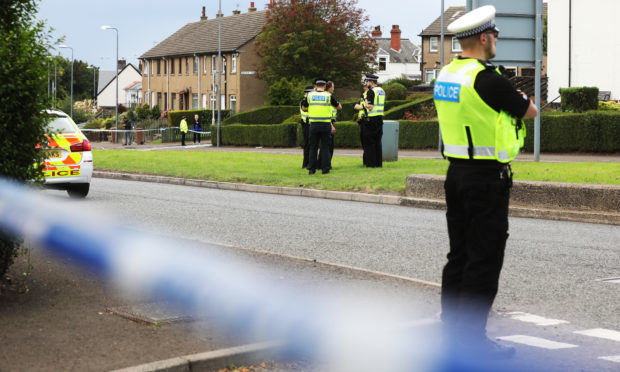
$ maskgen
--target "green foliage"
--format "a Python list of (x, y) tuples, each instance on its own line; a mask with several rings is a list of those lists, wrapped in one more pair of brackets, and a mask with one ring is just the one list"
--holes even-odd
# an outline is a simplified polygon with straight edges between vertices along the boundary
[(420, 119), (430, 119), (436, 116), (436, 111), (432, 97), (425, 97), (413, 101), (409, 101), (406, 103), (392, 108), (386, 111), (384, 115), (384, 120), (401, 120), (405, 117), (405, 113), (408, 112)]
[(100, 129), (104, 128), (104, 120), (100, 118), (93, 118), (95, 119), (91, 119), (84, 127), (84, 129)]
[(259, 66), (259, 76), (271, 85), (285, 78), (291, 81), (313, 81), (318, 77), (327, 78), (342, 86), (359, 84), (362, 73), (373, 71), (372, 57), (376, 51), (376, 43), (363, 23), (368, 20), (362, 9), (356, 7), (356, 0), (320, 0), (310, 1), (282, 0), (270, 4), (266, 23), (256, 42), (257, 51), (262, 57)]
[(612, 101), (599, 101), (598, 105), (598, 109), (602, 111), (620, 111), (620, 103), (619, 103)]
[[(38, 143), (46, 144), (44, 133), (48, 119), (44, 112), (49, 104), (47, 96), (47, 75), (48, 51), (51, 47), (50, 42), (50, 32), (43, 21), (36, 21), (36, 2), (32, 0), (4, 0), (0, 9), (0, 164), (0, 176), (20, 182), (35, 181), (39, 182), (42, 178), (40, 166), (33, 166), (42, 162), (42, 153), (35, 148)], [(13, 262), (20, 242), (0, 233), (0, 276), (4, 274)]]
[(439, 134), (438, 123), (436, 120), (414, 121), (401, 120), (399, 123), (399, 148), (411, 149), (415, 149), (438, 148), (438, 132)]
[(295, 114), (284, 120), (283, 121), (282, 123), (299, 123), (301, 119), (301, 114)]
[(234, 115), (221, 122), (226, 125), (231, 124), (278, 124), (295, 114), (299, 114), (299, 105), (294, 106), (263, 106), (250, 111), (242, 112)]
[[(168, 111), (168, 126), (178, 127), (182, 119), (182, 116), (186, 116), (189, 129), (193, 129), (194, 115), (198, 114), (201, 125), (204, 131), (208, 129), (207, 125), (210, 125), (212, 122), (212, 116), (215, 115), (215, 120), (217, 123), (217, 110), (205, 109), (198, 109), (194, 110), (188, 110)], [(231, 110), (220, 110), (220, 112), (222, 123), (231, 115)]]
[(598, 109), (598, 95), (599, 89), (596, 87), (573, 87), (569, 88), (560, 88), (559, 92), (561, 96), (561, 101), (562, 111), (575, 112), (584, 112), (590, 110), (594, 110)]
[[(135, 119), (140, 120), (152, 119), (152, 114), (148, 104), (144, 104), (144, 105), (137, 107), (136, 106), (135, 113), (137, 118)], [(159, 119), (159, 118), (160, 117), (156, 118)]]
[(384, 83), (383, 88), (386, 93), (386, 100), (404, 100), (407, 95), (407, 90), (405, 86), (399, 83), (395, 82), (386, 85)]
[(406, 88), (410, 88), (421, 84), (421, 80), (412, 80), (405, 78), (394, 78), (383, 82), (382, 86), (390, 85), (390, 84), (394, 83), (398, 83), (406, 87)]
[[(297, 123), (283, 123), (285, 124), (263, 125), (259, 124), (255, 125), (233, 124), (221, 127), (221, 145), (251, 146), (280, 147), (295, 147)], [(210, 129), (214, 139), (217, 132), (217, 126), (213, 125)]]
[(268, 89), (267, 97), (271, 105), (298, 105), (304, 94), (304, 89), (307, 84), (303, 82), (295, 80), (289, 80), (285, 78), (281, 78), (278, 82), (270, 85)]
[[(150, 111), (151, 113), (151, 119), (160, 119), (161, 115), (161, 111), (158, 105), (154, 105)], [(120, 110), (119, 111), (120, 113)]]

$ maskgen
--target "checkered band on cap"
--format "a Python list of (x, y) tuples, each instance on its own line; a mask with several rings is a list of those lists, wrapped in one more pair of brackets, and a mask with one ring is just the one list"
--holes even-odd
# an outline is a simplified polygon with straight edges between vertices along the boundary
[(487, 30), (492, 29), (498, 31), (498, 30), (495, 23), (493, 19), (486, 23), (475, 28), (470, 30), (468, 30), (461, 32), (456, 33), (455, 35), (458, 39), (465, 38), (479, 34)]

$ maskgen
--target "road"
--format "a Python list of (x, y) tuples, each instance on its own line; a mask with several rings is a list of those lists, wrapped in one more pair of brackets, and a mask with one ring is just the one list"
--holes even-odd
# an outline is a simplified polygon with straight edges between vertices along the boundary
[[(239, 249), (269, 253), (347, 266), (434, 283), (439, 283), (448, 243), (444, 212), (403, 207), (208, 189), (169, 185), (99, 179), (94, 179), (89, 197), (83, 203), (85, 208), (115, 214), (134, 228), (182, 238), (225, 246), (232, 251)], [(620, 283), (600, 281), (605, 278), (620, 277), (620, 227), (613, 226), (511, 218), (505, 263), (495, 307), (497, 314), (492, 325), (494, 336), (501, 336), (516, 344), (520, 354), (555, 360), (558, 370), (573, 370), (575, 363), (582, 364), (579, 370), (618, 370), (620, 364)], [(541, 339), (558, 342), (570, 346), (550, 351)], [(536, 337), (528, 339), (516, 335)], [(278, 256), (271, 256), (274, 261), (278, 261)]]

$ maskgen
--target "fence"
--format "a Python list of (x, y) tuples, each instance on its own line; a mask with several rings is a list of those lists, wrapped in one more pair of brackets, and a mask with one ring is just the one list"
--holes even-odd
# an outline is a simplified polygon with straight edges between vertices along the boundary
[[(167, 127), (163, 128), (143, 129), (139, 128), (131, 130), (99, 129), (81, 129), (91, 142), (116, 142), (116, 135), (119, 134), (118, 142), (123, 143), (130, 143), (142, 144), (160, 139), (162, 143), (177, 142), (181, 142), (181, 134), (178, 127)], [(186, 141), (193, 141), (193, 133), (198, 133), (202, 142), (211, 139), (211, 132), (196, 132), (190, 129), (186, 135)]]

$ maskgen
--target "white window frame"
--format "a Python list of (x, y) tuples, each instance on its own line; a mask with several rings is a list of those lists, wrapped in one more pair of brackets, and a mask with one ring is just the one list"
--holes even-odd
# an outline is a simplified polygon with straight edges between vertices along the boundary
[(203, 75), (206, 75), (207, 73), (207, 56), (205, 56), (207, 55), (203, 56)]
[(149, 62), (150, 61), (146, 60), (144, 62), (144, 76), (148, 76), (149, 74)]
[(223, 94), (220, 95), (221, 101), (221, 109), (224, 110), (226, 109), (226, 96)]
[[(439, 38), (435, 36), (431, 36), (429, 39), (429, 52), (436, 52), (438, 51), (439, 43)], [(433, 46), (434, 43), (434, 48)]]
[(217, 109), (216, 108), (216, 97), (214, 93), (211, 93), (210, 96), (210, 108), (213, 110)]
[[(378, 55), (378, 71), (387, 71), (387, 66), (389, 62), (389, 56), (384, 55), (380, 55), (379, 57)], [(385, 68), (382, 70), (380, 66), (381, 66), (382, 59), (385, 63)]]
[(150, 70), (151, 72), (151, 76), (155, 76), (154, 75), (155, 68), (153, 66), (153, 62), (151, 59), (151, 66)]
[[(433, 79), (436, 79), (440, 70), (441, 69), (435, 68), (429, 68), (425, 69), (425, 81), (426, 83), (430, 83)], [(429, 79), (428, 77), (430, 76), (431, 78)]]
[(231, 70), (230, 72), (231, 74), (236, 73), (237, 67), (237, 54), (233, 54), (231, 60)]
[(462, 49), (460, 43), (459, 43), (457, 38), (453, 36), (452, 39), (451, 51), (454, 52), (462, 52)]
[[(229, 107), (230, 107), (232, 111), (233, 103), (234, 102), (235, 104), (235, 111), (237, 110), (236, 104), (237, 102), (236, 95), (230, 95), (229, 99), (230, 103)], [(235, 114), (235, 112), (230, 112), (232, 113), (230, 114)]]
[(198, 74), (199, 72), (199, 58), (196, 56), (194, 56), (193, 59), (193, 74)]
[(192, 110), (198, 109), (199, 107), (199, 98), (197, 93), (192, 93), (192, 98), (191, 96), (192, 102)]
[(214, 75), (215, 75), (216, 71), (216, 67), (217, 59), (216, 61), (217, 56), (216, 55), (212, 55), (211, 62), (211, 74)]

